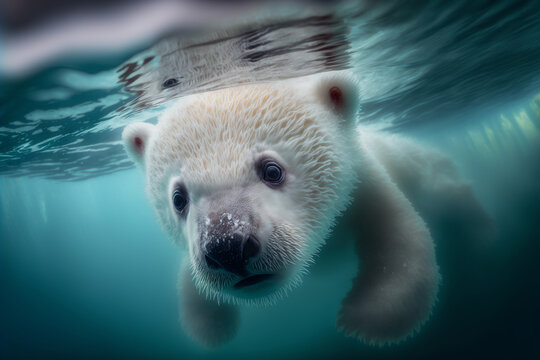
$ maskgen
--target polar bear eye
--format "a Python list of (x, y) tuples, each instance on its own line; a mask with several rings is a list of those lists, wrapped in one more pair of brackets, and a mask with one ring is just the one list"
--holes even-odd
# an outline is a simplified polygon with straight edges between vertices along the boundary
[(178, 85), (179, 81), (175, 78), (170, 78), (166, 80), (165, 80), (162, 85), (165, 89), (173, 87), (177, 85)]
[(184, 211), (188, 204), (188, 198), (186, 190), (183, 188), (178, 188), (180, 189), (175, 189), (172, 196), (172, 201), (175, 208), (178, 213), (182, 213)]
[(266, 183), (271, 186), (277, 186), (282, 184), (285, 178), (285, 172), (280, 165), (276, 162), (272, 160), (263, 160), (261, 163), (261, 172), (260, 176), (262, 180)]

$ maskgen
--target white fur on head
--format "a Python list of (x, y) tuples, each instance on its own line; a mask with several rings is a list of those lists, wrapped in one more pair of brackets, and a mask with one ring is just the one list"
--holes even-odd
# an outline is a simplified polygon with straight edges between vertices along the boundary
[(147, 123), (138, 122), (127, 125), (122, 134), (122, 137), (126, 151), (135, 162), (139, 165), (144, 165), (144, 160), (150, 140), (154, 130), (155, 126)]
[(348, 121), (354, 120), (358, 108), (359, 96), (358, 85), (356, 80), (352, 74), (348, 72), (333, 72), (326, 74), (322, 74), (315, 86), (315, 95), (318, 101)]
[[(156, 127), (125, 129), (126, 148), (144, 161), (147, 180), (147, 191), (161, 223), (172, 239), (180, 244), (187, 240), (196, 285), (208, 295), (220, 300), (238, 301), (219, 290), (234, 281), (205, 270), (201, 258), (198, 240), (198, 219), (206, 217), (207, 201), (216, 193), (242, 188), (259, 212), (264, 211), (264, 220), (274, 225), (276, 232), (283, 232), (283, 236), (268, 237), (264, 253), (253, 266), (270, 264), (273, 270), (286, 267), (292, 269), (288, 281), (274, 297), (280, 297), (289, 289), (300, 283), (300, 277), (324, 241), (339, 214), (345, 209), (356, 180), (354, 166), (356, 162), (357, 142), (353, 116), (356, 109), (356, 88), (354, 83), (344, 74), (319, 74), (312, 77), (230, 88), (188, 96), (181, 99), (161, 116)], [(261, 182), (256, 172), (256, 158), (269, 152), (280, 158), (287, 169), (287, 185), (279, 190), (271, 189)], [(172, 207), (170, 186), (172, 179), (181, 180), (190, 195), (190, 209), (184, 222), (180, 220)], [(133, 147), (135, 134), (148, 134), (141, 152)], [(340, 93), (339, 102), (334, 102), (329, 90), (338, 86)], [(274, 300), (259, 298), (244, 301), (252, 303), (268, 303)], [(272, 210), (269, 204), (280, 204), (280, 210)], [(318, 96), (325, 87), (327, 97)], [(150, 145), (145, 143), (153, 132)]]

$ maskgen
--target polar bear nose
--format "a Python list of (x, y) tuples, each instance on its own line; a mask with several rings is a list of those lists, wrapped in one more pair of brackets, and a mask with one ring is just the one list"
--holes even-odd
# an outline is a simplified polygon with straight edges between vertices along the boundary
[(239, 233), (236, 233), (229, 236), (221, 237), (217, 237), (207, 242), (203, 249), (205, 260), (209, 268), (214, 269), (222, 269), (238, 275), (246, 276), (246, 266), (250, 259), (254, 258), (260, 253), (260, 243), (255, 236), (251, 234), (247, 236)]

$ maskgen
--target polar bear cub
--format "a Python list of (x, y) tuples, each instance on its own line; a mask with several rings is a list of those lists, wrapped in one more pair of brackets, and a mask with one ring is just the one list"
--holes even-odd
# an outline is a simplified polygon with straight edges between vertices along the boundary
[[(404, 151), (426, 153), (426, 150), (398, 137), (364, 131), (357, 125), (358, 88), (348, 73), (327, 73), (308, 77), (230, 88), (183, 97), (163, 113), (157, 124), (135, 123), (128, 125), (122, 134), (126, 150), (145, 172), (148, 196), (164, 229), (175, 242), (186, 249), (189, 258), (181, 273), (182, 322), (189, 334), (205, 345), (217, 345), (231, 338), (238, 324), (237, 306), (247, 304), (271, 304), (298, 285), (315, 255), (326, 242), (335, 241), (332, 231), (336, 225), (345, 230), (338, 233), (354, 242), (361, 261), (351, 289), (344, 297), (337, 324), (345, 333), (371, 343), (381, 344), (400, 341), (416, 330), (429, 316), (436, 298), (439, 276), (432, 238), (424, 221), (390, 175), (388, 155), (394, 153), (406, 159), (399, 146), (405, 144)], [(409, 172), (421, 172), (430, 166), (429, 161), (420, 165), (411, 160)], [(433, 153), (423, 159), (441, 159), (440, 155)]]

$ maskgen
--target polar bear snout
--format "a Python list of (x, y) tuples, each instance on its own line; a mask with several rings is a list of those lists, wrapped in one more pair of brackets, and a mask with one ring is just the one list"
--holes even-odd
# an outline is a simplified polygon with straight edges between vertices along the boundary
[(295, 269), (302, 267), (300, 254), (304, 241), (300, 233), (286, 222), (291, 218), (285, 218), (272, 213), (275, 204), (280, 198), (270, 200), (269, 194), (262, 199), (259, 187), (236, 187), (213, 192), (192, 200), (192, 212), (187, 222), (192, 221), (194, 226), (186, 226), (192, 231), (188, 233), (188, 241), (191, 248), (191, 260), (194, 271), (195, 284), (201, 289), (223, 298), (236, 301), (261, 302), (273, 301), (275, 294), (284, 292), (296, 275)]
[(256, 258), (260, 251), (260, 242), (254, 235), (250, 234), (246, 235), (237, 232), (230, 235), (226, 235), (218, 234), (213, 236), (205, 242), (202, 248), (206, 264), (210, 269), (227, 271), (237, 275), (244, 276), (248, 274), (246, 267), (250, 260)]
[(257, 232), (258, 222), (249, 197), (240, 189), (213, 194), (201, 202), (198, 222), (199, 242), (199, 259), (209, 272), (226, 273), (244, 277), (250, 275), (249, 267), (256, 261), (262, 251), (261, 239)]

